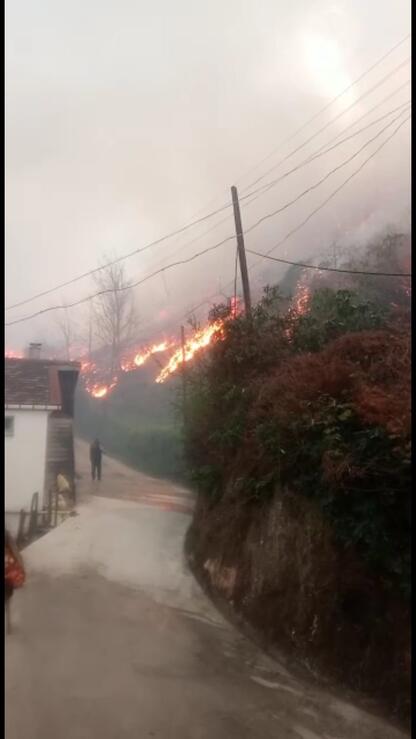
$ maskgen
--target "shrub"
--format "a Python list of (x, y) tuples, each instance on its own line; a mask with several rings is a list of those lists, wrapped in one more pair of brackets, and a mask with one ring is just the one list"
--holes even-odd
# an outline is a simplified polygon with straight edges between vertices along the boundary
[(409, 337), (388, 332), (366, 332), (342, 336), (318, 354), (293, 358), (284, 363), (268, 381), (258, 383), (258, 395), (251, 409), (246, 443), (256, 463), (256, 469), (250, 469), (249, 478), (275, 473), (270, 482), (286, 486), (315, 499), (332, 521), (338, 539), (345, 547), (354, 546), (389, 587), (397, 586), (407, 595), (410, 588), (409, 538), (410, 534), (410, 357)]
[(243, 317), (227, 322), (222, 337), (190, 374), (189, 415), (186, 433), (186, 455), (200, 490), (210, 495), (213, 501), (225, 496), (237, 497), (242, 501), (264, 501), (274, 495), (277, 487), (286, 488), (315, 500), (332, 524), (339, 545), (347, 550), (352, 547), (365, 560), (384, 587), (408, 594), (410, 587), (410, 343), (408, 329), (390, 325), (389, 311), (361, 301), (350, 291), (332, 292), (326, 289), (315, 293), (307, 316), (281, 315), (279, 293), (270, 289), (249, 320)]

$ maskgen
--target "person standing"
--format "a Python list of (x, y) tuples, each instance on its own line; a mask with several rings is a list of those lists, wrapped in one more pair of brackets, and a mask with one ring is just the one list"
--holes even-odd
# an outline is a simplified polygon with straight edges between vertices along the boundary
[(90, 452), (91, 472), (93, 482), (97, 478), (100, 482), (101, 478), (102, 454), (103, 450), (97, 437), (90, 447)]

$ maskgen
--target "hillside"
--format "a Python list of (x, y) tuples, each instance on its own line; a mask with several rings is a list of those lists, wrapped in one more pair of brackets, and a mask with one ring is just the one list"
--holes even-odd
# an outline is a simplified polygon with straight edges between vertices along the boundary
[(326, 288), (314, 291), (305, 313), (282, 312), (279, 292), (270, 289), (248, 318), (241, 317), (228, 323), (223, 340), (216, 342), (206, 358), (193, 366), (190, 380), (186, 454), (199, 495), (198, 507), (188, 539), (188, 554), (195, 573), (205, 587), (251, 626), (265, 648), (278, 647), (302, 662), (309, 669), (372, 696), (396, 716), (409, 717), (410, 675), (410, 316), (394, 306), (363, 300), (356, 292)]
[(154, 368), (145, 367), (129, 373), (122, 373), (118, 384), (108, 397), (99, 399), (92, 398), (85, 390), (81, 381), (77, 389), (75, 408), (75, 431), (82, 437), (88, 440), (98, 436), (104, 446), (109, 452), (127, 463), (152, 475), (164, 477), (175, 480), (183, 480), (185, 475), (182, 457), (182, 446), (181, 429), (178, 423), (176, 408), (178, 381), (175, 377), (165, 384), (155, 384), (154, 379)]

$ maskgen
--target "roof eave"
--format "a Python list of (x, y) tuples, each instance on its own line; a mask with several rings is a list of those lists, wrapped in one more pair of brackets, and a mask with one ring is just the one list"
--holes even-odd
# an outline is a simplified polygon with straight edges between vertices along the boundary
[(42, 410), (47, 411), (60, 410), (62, 406), (58, 405), (45, 405), (41, 404), (9, 403), (5, 402), (5, 410)]

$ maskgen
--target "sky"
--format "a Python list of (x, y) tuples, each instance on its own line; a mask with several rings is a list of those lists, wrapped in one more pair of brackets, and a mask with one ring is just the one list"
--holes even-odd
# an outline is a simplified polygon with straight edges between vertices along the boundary
[[(335, 240), (348, 245), (390, 225), (407, 226), (410, 210), (410, 127), (405, 106), (410, 97), (409, 39), (309, 124), (310, 119), (410, 32), (410, 3), (404, 0), (331, 1), (235, 0), (203, 2), (192, 0), (88, 0), (6, 0), (6, 307), (95, 268), (104, 258), (117, 257), (141, 247), (230, 202), (230, 185), (237, 184), (240, 196), (278, 177), (337, 139), (339, 145), (286, 177), (254, 201), (241, 201), (244, 230), (272, 211), (282, 210), (246, 234), (246, 248), (265, 253), (308, 217), (401, 124), (391, 140), (316, 214), (272, 253), (288, 259), (311, 259), (326, 251)], [(125, 261), (126, 277), (135, 282), (170, 262), (184, 259), (230, 236), (222, 246), (188, 264), (169, 269), (134, 290), (140, 321), (137, 339), (179, 329), (187, 310), (216, 293), (230, 296), (234, 277), (235, 247), (232, 211), (230, 207), (204, 222)], [(30, 341), (52, 343), (60, 339), (56, 311), (6, 328), (6, 348), (20, 350)], [(90, 277), (6, 313), (7, 323), (48, 307), (75, 301), (94, 293), (94, 281)], [(247, 254), (254, 293), (270, 280), (271, 264)], [(69, 311), (78, 335), (84, 337), (88, 308), (84, 305)], [(196, 313), (202, 322), (207, 315), (207, 304)], [(273, 276), (285, 274), (283, 268), (273, 266)], [(318, 186), (314, 185), (336, 167), (340, 167)]]

